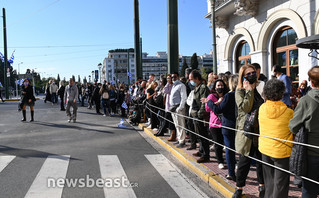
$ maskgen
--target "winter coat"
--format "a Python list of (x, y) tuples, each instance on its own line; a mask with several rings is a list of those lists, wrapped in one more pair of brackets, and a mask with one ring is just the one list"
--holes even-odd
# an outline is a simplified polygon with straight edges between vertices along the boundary
[[(293, 173), (294, 173), (298, 176), (306, 176), (307, 160), (307, 147), (302, 145), (296, 144), (294, 144), (292, 150), (289, 163), (289, 170)], [(296, 142), (303, 143), (307, 143), (308, 138), (307, 137), (308, 133), (304, 127), (301, 127), (299, 131), (296, 135), (294, 141)]]
[[(294, 117), (290, 120), (289, 124), (289, 128), (292, 132), (296, 134), (300, 129), (303, 125), (308, 132), (308, 144), (312, 145), (319, 146), (319, 89), (313, 89), (308, 92), (308, 94), (301, 98), (295, 110)], [(308, 147), (308, 155), (315, 156), (319, 156), (319, 149)]]
[[(218, 117), (214, 112), (214, 111), (211, 110), (211, 107), (210, 109), (207, 103), (205, 105), (206, 112), (209, 112), (210, 113), (209, 128), (221, 128), (220, 124), (221, 125), (222, 124), (220, 119)], [(215, 103), (215, 102), (219, 101), (218, 100), (215, 94), (210, 94), (207, 98), (211, 100), (211, 101)]]
[(222, 101), (219, 105), (215, 105), (213, 101), (208, 101), (207, 105), (213, 112), (217, 114), (221, 114), (222, 112), (222, 126), (226, 126), (229, 127), (234, 128), (236, 124), (236, 117), (237, 107), (235, 101), (235, 92), (233, 91), (234, 92), (230, 92), (225, 95)]
[[(292, 119), (294, 113), (292, 109), (288, 108), (286, 104), (281, 101), (273, 101), (267, 100), (266, 103), (262, 104), (259, 109), (259, 131), (261, 136), (262, 135), (282, 139), (292, 141), (293, 139), (293, 135), (288, 128), (289, 120)], [(275, 158), (286, 158), (290, 157), (293, 144), (287, 142), (281, 141), (259, 136), (259, 151), (264, 154), (270, 157)]]
[[(21, 100), (23, 104), (34, 105), (34, 103), (36, 100), (33, 94), (33, 91), (32, 86), (28, 85), (26, 88), (23, 84), (22, 89)], [(31, 98), (31, 104), (29, 101)]]
[[(238, 114), (236, 122), (236, 129), (241, 130), (243, 130), (246, 117), (246, 114), (250, 112), (253, 106), (254, 94), (254, 90), (236, 89), (235, 94), (235, 99), (238, 110)], [(236, 134), (235, 141), (235, 145), (236, 151), (243, 155), (248, 156), (250, 152), (252, 141), (253, 140), (247, 137), (241, 132), (237, 132)]]
[(194, 97), (191, 114), (192, 116), (193, 117), (201, 119), (208, 120), (209, 117), (208, 114), (205, 109), (205, 103), (203, 103), (201, 102), (201, 98), (205, 98), (209, 95), (209, 91), (210, 92), (208, 88), (205, 84), (202, 83), (195, 87), (194, 92)]

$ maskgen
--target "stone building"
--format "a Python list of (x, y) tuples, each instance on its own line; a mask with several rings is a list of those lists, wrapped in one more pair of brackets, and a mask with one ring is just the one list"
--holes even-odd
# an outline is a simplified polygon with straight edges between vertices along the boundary
[[(275, 64), (281, 65), (284, 74), (285, 72), (290, 78), (296, 87), (300, 81), (308, 79), (307, 73), (310, 68), (318, 64), (318, 59), (309, 57), (310, 50), (296, 47), (296, 40), (313, 35), (319, 34), (319, 0), (215, 0), (215, 6), (216, 40), (217, 46), (218, 72), (223, 72), (230, 71), (237, 74), (241, 65), (255, 62), (260, 64), (263, 72), (269, 79), (272, 74), (271, 67)], [(211, 21), (212, 4), (211, 0), (207, 0), (208, 8), (208, 13), (205, 17)], [(314, 52), (312, 55), (317, 56)]]

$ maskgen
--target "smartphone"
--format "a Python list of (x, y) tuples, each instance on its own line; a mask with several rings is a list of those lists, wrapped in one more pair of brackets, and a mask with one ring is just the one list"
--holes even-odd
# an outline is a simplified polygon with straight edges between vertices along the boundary
[(245, 76), (244, 78), (243, 76), (243, 83), (246, 79)]

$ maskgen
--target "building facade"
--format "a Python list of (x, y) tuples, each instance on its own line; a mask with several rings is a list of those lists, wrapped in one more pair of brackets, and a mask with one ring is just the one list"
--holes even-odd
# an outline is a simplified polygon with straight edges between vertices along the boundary
[[(307, 72), (310, 68), (318, 64), (317, 58), (308, 57), (309, 49), (301, 49), (296, 46), (296, 40), (312, 35), (319, 34), (319, 0), (215, 0), (215, 16), (216, 32), (217, 52), (218, 72), (224, 72), (229, 71), (233, 73), (237, 73), (241, 65), (249, 63), (260, 63), (262, 71), (269, 79), (272, 74), (271, 67), (276, 64), (281, 66), (284, 73), (291, 77), (292, 82), (296, 86), (303, 80), (308, 80)], [(208, 13), (205, 17), (211, 21), (212, 4), (211, 0), (207, 0), (208, 8)]]
[[(101, 80), (103, 81), (105, 80), (109, 82), (120, 82), (125, 84), (134, 82), (135, 80), (134, 52), (134, 49), (121, 49), (119, 50), (110, 50), (108, 56), (103, 60), (102, 75)], [(161, 75), (166, 75), (168, 71), (168, 56), (166, 52), (157, 52), (155, 56), (149, 56), (148, 53), (142, 53), (142, 63), (143, 79), (148, 79), (149, 75), (154, 74), (157, 78)], [(198, 56), (199, 68), (203, 66), (207, 68), (208, 70), (212, 68), (213, 62), (212, 54), (205, 54), (201, 56)], [(190, 68), (191, 56), (184, 56), (180, 55), (179, 60), (179, 72), (181, 69), (184, 59), (185, 59)], [(127, 72), (130, 72), (131, 77), (130, 79)]]
[(135, 75), (134, 54), (134, 49), (120, 49), (116, 50), (110, 50), (107, 57), (104, 59), (102, 69), (102, 81), (115, 82), (113, 83), (119, 82), (127, 84), (135, 81)]

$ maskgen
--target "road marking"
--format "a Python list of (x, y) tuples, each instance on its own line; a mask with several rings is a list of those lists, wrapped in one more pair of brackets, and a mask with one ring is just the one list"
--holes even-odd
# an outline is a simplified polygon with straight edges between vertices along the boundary
[(164, 156), (161, 154), (155, 154), (153, 155), (145, 155), (145, 156), (150, 162), (153, 166), (165, 180), (179, 196), (180, 197), (186, 198), (203, 197), (209, 197), (204, 193), (191, 181), (173, 164)]
[(61, 181), (65, 180), (65, 179), (68, 167), (70, 156), (68, 155), (49, 155), (45, 161), (36, 177), (28, 191), (25, 197), (26, 198), (40, 198), (44, 197), (49, 198), (60, 198), (62, 195), (63, 187), (54, 186), (53, 183), (49, 183), (49, 180), (58, 182), (56, 181), (61, 180)]
[(127, 176), (120, 162), (118, 157), (115, 155), (98, 155), (99, 164), (100, 166), (101, 176), (104, 181), (108, 180), (112, 180), (115, 186), (109, 187), (105, 184), (103, 188), (105, 197), (110, 198), (126, 197), (129, 198), (136, 198), (136, 196), (134, 190), (130, 187), (126, 187), (122, 185), (118, 186), (117, 187), (115, 183), (117, 179), (120, 179), (122, 182), (124, 177), (126, 181), (124, 185), (129, 185), (130, 182), (128, 181)]
[(2, 172), (2, 170), (16, 157), (14, 156), (0, 156), (0, 172)]

